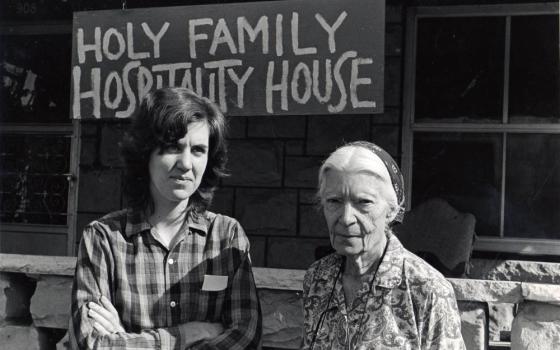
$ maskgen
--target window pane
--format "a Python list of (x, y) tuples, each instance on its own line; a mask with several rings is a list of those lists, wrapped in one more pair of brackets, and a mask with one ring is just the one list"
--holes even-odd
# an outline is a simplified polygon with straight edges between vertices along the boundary
[(499, 122), (502, 118), (503, 70), (504, 58), (504, 34), (505, 22), (504, 18), (490, 17), (480, 18), (437, 18), (419, 19), (418, 28), (416, 74), (415, 117), (417, 122)]
[(70, 146), (70, 137), (61, 136), (20, 135), (1, 135), (0, 144), (0, 202), (1, 222), (14, 223), (28, 223), (66, 225), (68, 189), (68, 182), (65, 175), (69, 172)]
[(478, 235), (499, 236), (501, 189), (502, 138), (500, 134), (486, 134), (448, 133), (444, 134), (424, 133), (416, 133), (414, 137), (412, 200), (412, 207), (434, 197), (439, 197), (445, 199), (458, 211), (472, 213), (476, 218), (476, 231)]
[(507, 155), (504, 235), (511, 237), (548, 238), (560, 239), (560, 135), (509, 135), (507, 143)]
[(17, 123), (34, 122), (38, 123), (55, 122), (70, 122), (69, 113), (70, 105), (69, 101), (70, 91), (71, 51), (71, 40), (70, 35), (43, 35), (39, 36), (0, 36), (0, 79), (2, 83), (2, 90), (0, 96), (0, 122), (13, 122)]
[(540, 16), (529, 16), (513, 17), (511, 24), (511, 48), (509, 110), (511, 123), (560, 123), (560, 64), (559, 41), (559, 15), (542, 15)]

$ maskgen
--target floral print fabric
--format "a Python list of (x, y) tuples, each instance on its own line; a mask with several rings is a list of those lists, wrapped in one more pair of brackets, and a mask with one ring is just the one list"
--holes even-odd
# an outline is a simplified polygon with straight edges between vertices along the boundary
[[(388, 241), (387, 251), (381, 263), (370, 293), (371, 278), (362, 285), (350, 307), (346, 307), (341, 273), (334, 285), (336, 278), (345, 258), (335, 253), (315, 262), (306, 273), (304, 280), (304, 349), (324, 350), (325, 349), (375, 350), (394, 349), (404, 350), (429, 349), (463, 350), (465, 346), (461, 335), (460, 320), (453, 288), (441, 274), (421, 259), (405, 249), (396, 237), (391, 235)], [(318, 328), (314, 345), (312, 343), (318, 324), (323, 313), (323, 322)], [(332, 291), (332, 299), (328, 301)]]

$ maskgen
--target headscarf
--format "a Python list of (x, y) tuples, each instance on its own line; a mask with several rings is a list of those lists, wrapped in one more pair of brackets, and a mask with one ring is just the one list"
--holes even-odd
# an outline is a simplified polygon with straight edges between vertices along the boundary
[(391, 181), (391, 183), (396, 195), (399, 208), (397, 213), (393, 221), (394, 222), (402, 223), (405, 211), (404, 202), (405, 202), (404, 187), (404, 178), (397, 164), (390, 154), (383, 149), (372, 142), (364, 141), (355, 141), (347, 144), (341, 147), (358, 147), (366, 149), (372, 152), (380, 158), (388, 171)]

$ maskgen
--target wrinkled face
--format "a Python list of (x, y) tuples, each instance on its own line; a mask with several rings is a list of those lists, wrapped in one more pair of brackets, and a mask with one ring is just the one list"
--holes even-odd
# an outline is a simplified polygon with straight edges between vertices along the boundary
[(371, 156), (359, 150), (358, 153), (344, 153), (338, 160), (335, 154), (326, 160), (334, 166), (329, 166), (324, 174), (321, 195), (323, 210), (329, 231), (331, 244), (340, 255), (351, 256), (383, 249), (386, 241), (385, 230), (391, 210), (387, 200), (387, 192), (392, 189), (387, 171), (382, 162), (370, 152)]
[(161, 205), (167, 205), (180, 202), (187, 201), (190, 197), (198, 188), (201, 182), (208, 161), (209, 141), (209, 129), (208, 124), (204, 121), (189, 123), (187, 132), (176, 144), (161, 150), (157, 149), (152, 152), (149, 163), (150, 183), (150, 189), (152, 197), (156, 206)]

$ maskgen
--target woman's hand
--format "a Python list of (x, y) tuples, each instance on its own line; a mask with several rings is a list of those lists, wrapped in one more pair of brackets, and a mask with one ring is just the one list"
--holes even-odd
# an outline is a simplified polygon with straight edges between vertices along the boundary
[(119, 332), (123, 332), (125, 331), (121, 323), (117, 310), (105, 296), (101, 296), (100, 300), (100, 304), (93, 302), (89, 302), (87, 306), (89, 310), (88, 315), (93, 321), (93, 327), (102, 335), (106, 335)]

